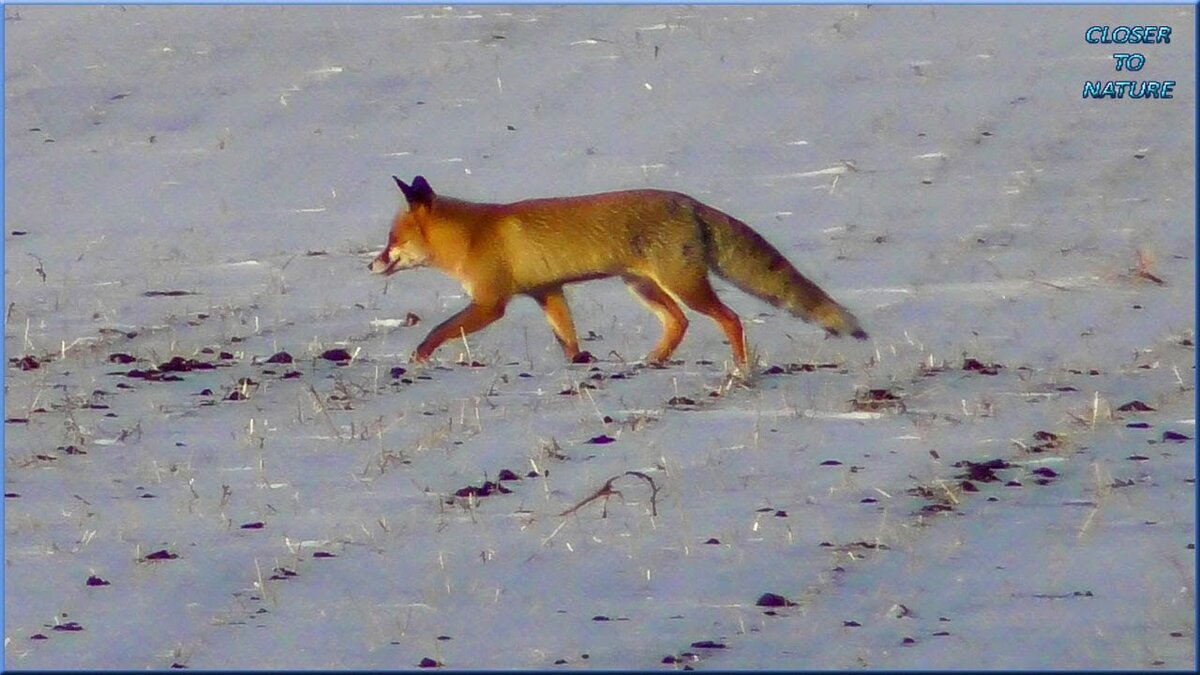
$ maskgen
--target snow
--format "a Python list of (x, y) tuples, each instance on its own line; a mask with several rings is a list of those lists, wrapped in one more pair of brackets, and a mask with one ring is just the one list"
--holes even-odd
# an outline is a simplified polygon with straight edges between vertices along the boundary
[[(427, 658), (451, 668), (1195, 668), (1195, 16), (1193, 6), (739, 6), (201, 7), (5, 6), (5, 668), (413, 668)], [(672, 366), (651, 369), (638, 362), (659, 337), (658, 323), (614, 280), (568, 289), (579, 333), (599, 364), (567, 365), (535, 303), (519, 299), (497, 325), (441, 348), (432, 366), (407, 363), (424, 333), (466, 302), (460, 287), (433, 269), (380, 278), (365, 270), (400, 202), (391, 175), (424, 175), (440, 193), (488, 202), (649, 186), (683, 191), (750, 223), (864, 322), (871, 341), (836, 340), (723, 284), (719, 292), (742, 317), (761, 365), (746, 382), (728, 376), (729, 349), (713, 322), (696, 316)], [(1179, 80), (1173, 101), (1082, 101), (1082, 81), (1112, 78), (1110, 47), (1083, 42), (1090, 25), (1171, 25), (1171, 44), (1145, 45), (1145, 78)], [(179, 382), (127, 377), (180, 357)], [(454, 492), (500, 478), (511, 492), (464, 499)], [(787, 598), (787, 607), (755, 606), (765, 592)], [(334, 348), (353, 357), (340, 365), (321, 356)]]

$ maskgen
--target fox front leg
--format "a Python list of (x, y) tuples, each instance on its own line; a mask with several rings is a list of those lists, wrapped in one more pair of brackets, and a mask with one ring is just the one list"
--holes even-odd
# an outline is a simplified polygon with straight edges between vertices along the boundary
[(474, 302), (433, 329), (419, 345), (411, 357), (414, 362), (427, 361), (441, 344), (450, 339), (475, 332), (491, 324), (503, 316), (505, 311), (505, 303), (484, 304)]
[(566, 302), (562, 287), (558, 286), (532, 295), (545, 314), (546, 318), (560, 345), (567, 360), (572, 362), (580, 353), (576, 332), (569, 308)]

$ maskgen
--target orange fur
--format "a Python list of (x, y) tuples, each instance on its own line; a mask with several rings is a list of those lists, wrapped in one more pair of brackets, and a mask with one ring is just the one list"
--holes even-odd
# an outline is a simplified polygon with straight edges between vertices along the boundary
[(501, 318), (512, 296), (526, 294), (539, 303), (568, 360), (579, 354), (578, 340), (562, 287), (568, 283), (619, 275), (664, 325), (663, 336), (647, 360), (665, 362), (681, 342), (688, 324), (678, 302), (713, 319), (727, 336), (736, 364), (747, 365), (744, 335), (739, 317), (719, 300), (708, 279), (710, 270), (746, 291), (806, 319), (819, 321), (830, 333), (867, 337), (853, 316), (797, 271), (781, 254), (744, 223), (680, 193), (657, 190), (632, 190), (573, 197), (528, 200), (509, 204), (474, 203), (436, 195), (423, 177), (417, 176), (411, 186), (396, 178), (409, 206), (394, 217), (387, 246), (370, 264), (370, 271), (387, 275), (411, 267), (431, 265), (460, 280), (472, 303), (431, 331), (414, 352), (414, 360), (426, 360), (446, 340), (481, 329)]

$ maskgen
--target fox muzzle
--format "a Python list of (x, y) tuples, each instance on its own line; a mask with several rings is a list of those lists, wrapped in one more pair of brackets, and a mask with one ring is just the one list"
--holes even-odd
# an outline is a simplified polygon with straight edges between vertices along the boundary
[(367, 266), (370, 272), (378, 274), (390, 275), (400, 270), (424, 266), (427, 261), (423, 256), (415, 255), (410, 251), (403, 249), (398, 250), (388, 246)]
[(369, 263), (368, 268), (370, 272), (378, 274), (387, 272), (389, 267), (389, 262), (386, 258), (386, 249)]

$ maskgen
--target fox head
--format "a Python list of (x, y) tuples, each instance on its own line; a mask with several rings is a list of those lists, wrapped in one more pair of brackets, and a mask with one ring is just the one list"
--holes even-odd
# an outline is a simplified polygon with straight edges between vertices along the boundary
[(425, 225), (429, 218), (436, 195), (423, 176), (416, 176), (410, 186), (397, 177), (393, 176), (397, 185), (406, 198), (408, 205), (407, 211), (400, 212), (394, 217), (387, 245), (369, 265), (369, 271), (389, 275), (399, 270), (422, 266), (428, 263), (429, 253), (427, 249), (428, 241), (424, 231)]

